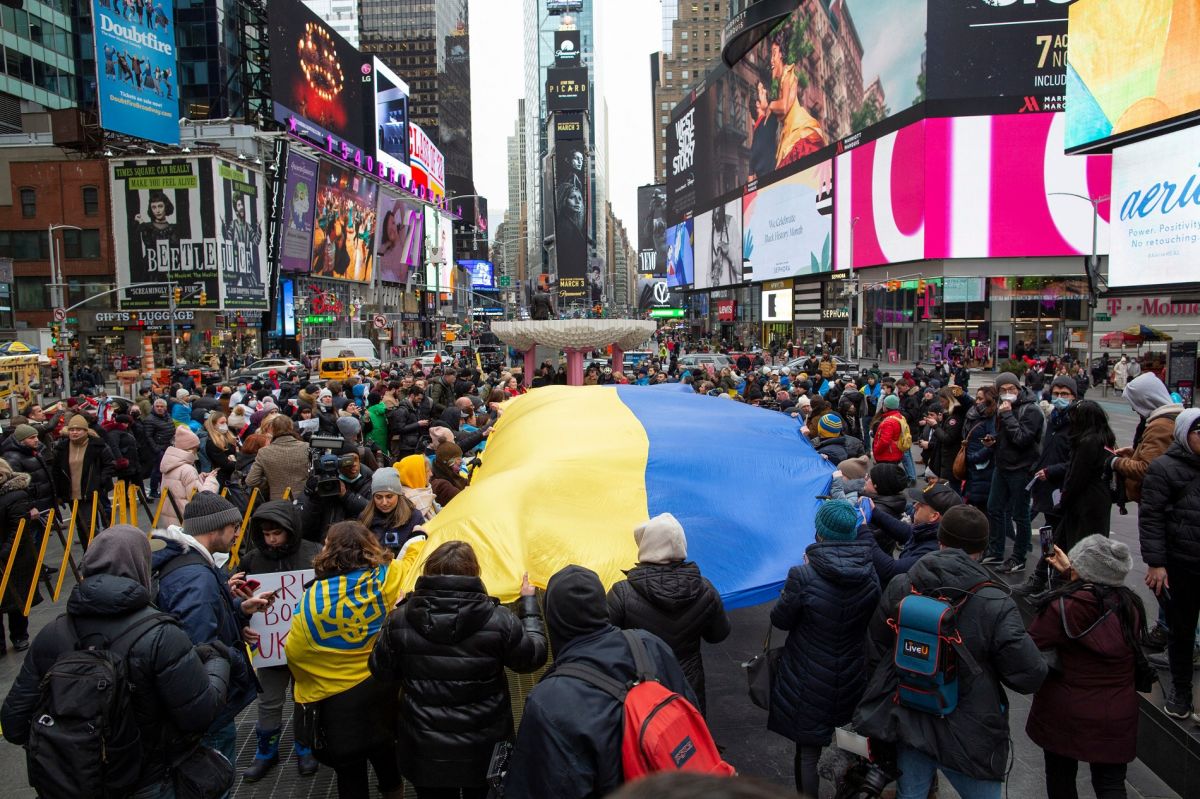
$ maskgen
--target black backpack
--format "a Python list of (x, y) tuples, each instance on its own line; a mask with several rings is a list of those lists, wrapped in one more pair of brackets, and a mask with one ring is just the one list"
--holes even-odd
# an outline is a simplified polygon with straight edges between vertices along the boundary
[(105, 639), (102, 646), (84, 644), (73, 619), (66, 615), (66, 626), (75, 640), (74, 648), (59, 655), (40, 683), (40, 697), (34, 709), (27, 748), (28, 780), (41, 799), (113, 799), (134, 793), (141, 773), (143, 749), (131, 702), (131, 692), (125, 658), (138, 639), (162, 623), (176, 623), (170, 615), (148, 609), (145, 613), (131, 620), (131, 625), (110, 641)]

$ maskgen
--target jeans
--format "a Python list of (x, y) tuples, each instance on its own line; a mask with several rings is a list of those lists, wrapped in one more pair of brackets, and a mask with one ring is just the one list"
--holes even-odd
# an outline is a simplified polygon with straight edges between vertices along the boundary
[(215, 729), (211, 728), (201, 739), (201, 744), (219, 752), (227, 758), (231, 764), (237, 765), (237, 756), (236, 724), (230, 721), (227, 725)]
[(1003, 558), (1007, 531), (1015, 523), (1015, 538), (1011, 558), (1024, 562), (1030, 549), (1032, 535), (1030, 505), (1030, 492), (1025, 488), (1031, 476), (1025, 471), (1008, 471), (996, 469), (993, 476), (988, 502), (988, 512), (990, 524), (990, 538), (988, 555)]
[(901, 463), (910, 481), (914, 481), (916, 478), (916, 473), (915, 464), (912, 456), (911, 451), (905, 451), (903, 455)]
[(817, 799), (819, 793), (820, 777), (817, 769), (822, 747), (815, 745), (807, 745), (797, 744), (794, 759), (794, 777), (797, 792), (812, 799)]
[[(1044, 751), (1047, 799), (1078, 799), (1076, 780), (1079, 761), (1047, 751)], [(1097, 799), (1126, 799), (1125, 781), (1127, 765), (1123, 763), (1119, 764), (1090, 763), (1092, 785)]]
[(1190, 696), (1193, 674), (1193, 656), (1195, 648), (1195, 630), (1200, 614), (1200, 573), (1167, 565), (1170, 599), (1165, 605), (1168, 625), (1168, 640), (1167, 651), (1173, 687), (1185, 696)]
[(940, 770), (963, 799), (1000, 799), (1004, 782), (975, 779), (956, 771), (940, 766), (937, 761), (921, 752), (900, 744), (897, 748), (897, 764), (901, 772), (897, 785), (896, 799), (927, 799), (936, 771)]

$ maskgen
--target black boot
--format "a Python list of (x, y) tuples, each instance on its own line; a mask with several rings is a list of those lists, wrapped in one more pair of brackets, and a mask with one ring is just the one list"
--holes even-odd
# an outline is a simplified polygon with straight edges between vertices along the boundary
[(278, 748), (280, 730), (263, 731), (256, 728), (257, 748), (254, 761), (241, 775), (246, 782), (255, 782), (263, 778), (271, 768), (275, 766), (279, 761)]

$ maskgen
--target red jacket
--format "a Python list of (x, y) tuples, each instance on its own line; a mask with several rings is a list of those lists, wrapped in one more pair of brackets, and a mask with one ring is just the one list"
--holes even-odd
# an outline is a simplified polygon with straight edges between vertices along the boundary
[(902, 432), (902, 413), (896, 409), (885, 413), (876, 430), (873, 440), (873, 454), (876, 462), (893, 463), (899, 463), (903, 458), (903, 452), (898, 445)]
[(1043, 608), (1027, 630), (1040, 650), (1057, 650), (1062, 671), (1052, 670), (1034, 697), (1026, 729), (1032, 741), (1048, 751), (1085, 762), (1128, 763), (1135, 759), (1138, 722), (1138, 699), (1134, 684), (1134, 655), (1123, 637), (1120, 618), (1115, 610), (1096, 625), (1107, 609), (1115, 604), (1116, 597), (1110, 595), (1105, 606), (1092, 590), (1081, 589), (1061, 598), (1071, 638), (1064, 629), (1063, 612), (1057, 599)]

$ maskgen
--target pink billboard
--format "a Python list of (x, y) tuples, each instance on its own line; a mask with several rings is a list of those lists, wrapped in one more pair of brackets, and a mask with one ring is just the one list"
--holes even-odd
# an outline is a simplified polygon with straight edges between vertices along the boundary
[[(1061, 194), (1107, 198), (1111, 184), (1111, 157), (1063, 155), (1064, 117), (1063, 113), (927, 119), (837, 157), (835, 190), (836, 268), (859, 267), (923, 259), (954, 258), (1069, 256), (1092, 252), (1092, 207), (1086, 200)], [(1099, 252), (1108, 252), (1108, 201), (1100, 203)]]

